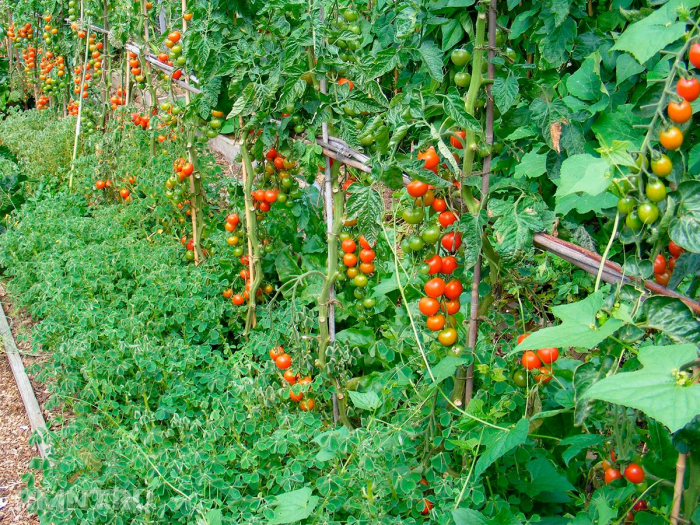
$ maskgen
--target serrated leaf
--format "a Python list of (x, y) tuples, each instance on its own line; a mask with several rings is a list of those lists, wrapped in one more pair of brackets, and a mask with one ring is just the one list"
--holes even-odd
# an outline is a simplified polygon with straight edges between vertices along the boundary
[(661, 331), (674, 343), (697, 343), (700, 339), (700, 322), (696, 318), (692, 310), (679, 299), (662, 296), (655, 296), (644, 301), (640, 312), (642, 320), (638, 326), (648, 329), (653, 329)]
[(626, 53), (621, 53), (616, 60), (616, 82), (618, 86), (631, 77), (641, 73), (645, 70), (644, 66), (638, 63), (633, 57)]
[(667, 346), (651, 346), (643, 348), (639, 351), (638, 359), (643, 368), (634, 372), (621, 372), (597, 382), (585, 392), (584, 396), (637, 409), (668, 427), (672, 433), (681, 429), (700, 412), (700, 384), (693, 384), (688, 386), (679, 384), (676, 375), (681, 367), (697, 359), (699, 354), (695, 344)]
[(284, 86), (279, 96), (277, 107), (279, 109), (291, 104), (296, 105), (303, 95), (306, 89), (307, 85), (305, 81), (301, 79), (298, 79), (294, 82), (287, 82)]
[(671, 239), (678, 245), (693, 253), (700, 253), (700, 181), (694, 180), (680, 183), (677, 190), (680, 200), (676, 215), (671, 222), (669, 232)]
[(443, 107), (444, 111), (449, 117), (453, 119), (458, 126), (466, 131), (473, 131), (481, 134), (481, 127), (478, 121), (473, 116), (468, 114), (464, 106), (464, 102), (460, 97), (456, 90), (452, 89), (443, 97)]
[(546, 172), (546, 167), (547, 155), (538, 153), (536, 150), (532, 150), (524, 155), (516, 166), (513, 176), (516, 178), (520, 178), (524, 176), (531, 178), (538, 177)]
[(362, 231), (369, 242), (372, 243), (376, 241), (378, 236), (379, 226), (384, 217), (384, 205), (380, 194), (371, 187), (366, 187), (359, 184), (352, 184), (349, 189), (350, 195), (346, 204), (346, 213), (349, 220), (357, 219), (357, 226)]
[(231, 110), (226, 118), (231, 119), (239, 115), (244, 113), (249, 107), (255, 96), (255, 86), (251, 83), (246, 86), (241, 94), (234, 103)]
[(507, 77), (499, 77), (495, 79), (492, 88), (492, 93), (494, 98), (494, 102), (501, 114), (505, 114), (515, 102), (519, 93), (519, 88), (518, 79), (509, 70)]
[(438, 82), (442, 82), (444, 77), (442, 57), (442, 53), (436, 44), (431, 40), (424, 40), (418, 50), (421, 56), (423, 63), (426, 67), (431, 77)]
[(532, 244), (533, 232), (545, 231), (553, 219), (553, 214), (547, 210), (543, 202), (530, 196), (526, 196), (516, 200), (512, 197), (501, 199), (493, 198), (489, 200), (488, 207), (490, 214), (495, 218), (494, 231), (497, 241), (496, 248), (503, 257), (510, 258), (522, 251), (529, 248)]
[(463, 246), (465, 247), (464, 254), (464, 269), (465, 273), (475, 265), (481, 252), (482, 244), (481, 229), (479, 221), (479, 217), (465, 212), (460, 218), (456, 230), (462, 234)]

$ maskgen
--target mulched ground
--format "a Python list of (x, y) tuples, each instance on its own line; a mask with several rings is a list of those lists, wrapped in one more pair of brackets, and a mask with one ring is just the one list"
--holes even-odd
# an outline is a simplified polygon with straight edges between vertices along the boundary
[[(24, 406), (4, 350), (0, 359), (0, 524), (39, 524), (36, 515), (29, 515), (26, 506), (21, 499), (21, 491), (24, 486), (21, 478), (29, 469), (29, 464), (32, 458), (38, 455), (36, 448), (29, 446), (28, 441), (31, 435), (31, 430)], [(0, 285), (0, 298), (18, 347), (23, 354), (32, 352), (29, 336), (32, 322), (26, 314), (14, 308), (7, 295), (4, 286)], [(32, 364), (43, 362), (48, 357), (23, 355), (23, 362), (29, 373), (38, 401), (42, 406), (48, 395), (45, 387), (34, 380), (31, 373)]]

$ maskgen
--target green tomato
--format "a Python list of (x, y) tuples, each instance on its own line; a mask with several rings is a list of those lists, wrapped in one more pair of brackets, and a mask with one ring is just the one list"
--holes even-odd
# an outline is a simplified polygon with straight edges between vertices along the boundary
[(625, 220), (625, 225), (633, 231), (638, 231), (642, 228), (643, 224), (638, 215), (636, 210), (632, 210), (627, 216)]
[(421, 223), (423, 219), (423, 211), (418, 208), (405, 208), (402, 213), (402, 217), (405, 222), (413, 225)]
[(237, 247), (233, 249), (232, 253), (234, 257), (240, 257), (243, 255), (244, 251), (242, 247)]
[(410, 253), (413, 251), (412, 250), (408, 241), (409, 240), (405, 238), (401, 241), (400, 245), (402, 252), (406, 253)]
[(452, 51), (450, 58), (453, 64), (460, 67), (465, 65), (470, 61), (472, 56), (470, 52), (464, 49), (459, 48)]
[(366, 287), (368, 283), (368, 279), (366, 275), (362, 274), (358, 274), (353, 280), (354, 285), (358, 287)]
[(188, 261), (193, 261), (194, 259), (194, 251), (190, 250), (187, 250), (185, 253), (185, 259)]
[(659, 202), (665, 199), (667, 191), (665, 186), (663, 182), (659, 180), (649, 181), (646, 187), (645, 192), (650, 201), (655, 202)]
[(428, 244), (435, 244), (439, 240), (441, 233), (440, 228), (436, 225), (431, 225), (424, 230), (421, 235), (423, 241)]
[(518, 369), (514, 372), (512, 376), (513, 381), (517, 386), (521, 387), (525, 387), (527, 384), (527, 373), (523, 370)]
[(634, 210), (637, 203), (635, 199), (631, 197), (623, 197), (618, 200), (617, 207), (618, 212), (622, 215), (626, 215), (630, 213)]
[(365, 296), (364, 290), (361, 288), (356, 288), (353, 293), (354, 297), (357, 299), (363, 299)]
[(448, 356), (457, 357), (461, 357), (463, 354), (465, 350), (463, 346), (459, 345), (453, 345), (447, 349), (447, 354)]
[(374, 307), (376, 304), (376, 300), (373, 298), (368, 297), (364, 299), (362, 304), (366, 309), (370, 309)]
[(342, 16), (345, 21), (350, 22), (354, 22), (359, 18), (359, 14), (357, 10), (354, 9), (349, 7), (342, 12)]
[(418, 268), (418, 273), (422, 275), (428, 275), (430, 270), (429, 264), (425, 263), (421, 263)]
[(175, 60), (176, 65), (180, 66), (184, 66), (186, 63), (186, 59), (184, 56), (180, 56)]
[(294, 131), (296, 134), (300, 134), (304, 132), (305, 128), (303, 124), (298, 124), (294, 126)]
[(645, 224), (648, 225), (652, 224), (658, 219), (659, 213), (658, 207), (654, 203), (648, 202), (650, 203), (644, 203), (639, 206), (637, 211), (639, 219)]
[(213, 129), (217, 130), (221, 128), (222, 126), (222, 122), (220, 119), (214, 118), (209, 122), (209, 126)]
[(370, 133), (371, 134), (367, 134), (360, 137), (360, 143), (364, 146), (368, 146), (372, 145), (375, 141), (375, 137), (374, 135)]
[(422, 249), (425, 244), (422, 238), (419, 237), (414, 235), (414, 236), (409, 237), (408, 241), (412, 251), (418, 251)]
[(459, 72), (455, 74), (454, 80), (455, 84), (460, 87), (466, 87), (470, 84), (471, 80), (471, 75), (466, 72)]
[(286, 203), (288, 198), (288, 197), (285, 193), (281, 193), (281, 192), (277, 194), (277, 200), (276, 202), (282, 203)]

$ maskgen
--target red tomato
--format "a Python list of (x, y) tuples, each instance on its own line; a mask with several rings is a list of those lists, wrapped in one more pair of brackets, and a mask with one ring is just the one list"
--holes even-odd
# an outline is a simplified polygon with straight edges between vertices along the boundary
[(450, 137), (450, 142), (453, 147), (460, 150), (463, 149), (464, 142), (466, 137), (466, 131), (458, 131), (453, 133)]
[(429, 267), (429, 275), (433, 275), (440, 272), (442, 267), (442, 260), (440, 256), (436, 254), (430, 258), (425, 261)]
[(448, 282), (445, 286), (444, 291), (444, 295), (449, 299), (458, 299), (461, 294), (463, 290), (462, 284), (458, 279), (453, 279)]
[(521, 362), (525, 369), (530, 370), (537, 368), (541, 368), (542, 364), (538, 356), (532, 351), (525, 351), (521, 359)]
[(457, 262), (455, 256), (447, 256), (442, 258), (441, 269), (441, 273), (446, 274), (452, 274), (457, 267)]
[(455, 300), (450, 300), (446, 301), (445, 305), (445, 309), (448, 315), (455, 315), (459, 310), (461, 305), (458, 299), (453, 299)]
[(434, 503), (431, 501), (427, 499), (423, 499), (424, 505), (424, 507), (422, 511), (421, 510), (421, 515), (426, 515), (430, 513), (430, 512), (434, 507)]
[(442, 239), (441, 243), (444, 249), (450, 253), (454, 253), (460, 248), (462, 241), (460, 233), (450, 232), (445, 235)]
[(296, 382), (296, 377), (295, 373), (288, 369), (284, 372), (283, 376), (284, 380), (291, 385), (294, 385)]
[(445, 200), (441, 198), (435, 198), (432, 204), (432, 208), (437, 212), (442, 212), (446, 210), (447, 208), (447, 204)]
[(687, 100), (682, 100), (680, 103), (670, 102), (667, 109), (669, 118), (676, 123), (684, 123), (688, 121), (692, 118), (692, 108), (690, 104)]
[(669, 252), (674, 256), (672, 257), (678, 258), (684, 251), (684, 249), (679, 246), (674, 242), (670, 240), (668, 247)]
[(674, 270), (676, 262), (677, 259), (674, 257), (670, 257), (668, 261), (668, 266), (667, 264), (668, 270), (670, 270), (672, 272)]
[(445, 288), (445, 281), (441, 278), (437, 277), (429, 280), (425, 283), (424, 288), (425, 293), (428, 297), (437, 298), (444, 294)]
[(348, 84), (349, 89), (352, 90), (354, 87), (354, 83), (350, 80), (346, 78), (340, 78), (338, 81), (338, 85), (340, 86), (346, 84)]
[(525, 333), (520, 335), (519, 335), (517, 339), (517, 344), (519, 344), (530, 335), (529, 333)]
[(443, 227), (447, 227), (457, 221), (458, 219), (457, 215), (451, 211), (445, 211), (440, 214), (438, 218), (439, 222)]
[(279, 156), (274, 159), (274, 163), (275, 167), (279, 170), (283, 170), (284, 168), (284, 157)]
[(539, 370), (534, 373), (535, 380), (542, 384), (548, 384), (552, 379), (552, 370), (542, 366)]
[(372, 246), (367, 240), (364, 235), (360, 235), (359, 242), (360, 246), (365, 249), (369, 249), (373, 247)]
[(406, 187), (408, 192), (412, 197), (417, 198), (423, 196), (428, 190), (428, 184), (417, 180), (412, 180)]
[(359, 254), (360, 260), (364, 263), (370, 263), (374, 260), (376, 255), (374, 251), (371, 249), (362, 249)]
[(668, 270), (668, 269), (663, 272), (659, 274), (654, 274), (655, 279), (656, 283), (657, 283), (662, 286), (667, 286), (670, 280), (671, 274)]
[(653, 264), (653, 267), (654, 273), (660, 274), (664, 272), (666, 270), (667, 264), (665, 257), (663, 255), (659, 254), (656, 258)]
[(276, 358), (275, 362), (277, 367), (282, 370), (285, 370), (291, 366), (291, 357), (287, 354), (286, 353)]
[(120, 196), (125, 199), (127, 199), (130, 195), (130, 193), (128, 189), (124, 188), (120, 190)]
[(440, 307), (440, 303), (436, 299), (429, 297), (424, 297), (419, 300), (419, 309), (422, 314), (428, 316), (433, 316), (439, 311)]
[(428, 317), (426, 321), (427, 328), (432, 331), (438, 331), (442, 330), (445, 324), (445, 318), (442, 314), (439, 314)]
[(356, 242), (350, 239), (346, 239), (341, 242), (341, 248), (343, 252), (348, 253), (353, 253), (356, 249)]
[(269, 352), (270, 359), (271, 358), (274, 362), (280, 356), (285, 354), (285, 352), (282, 346), (277, 346), (272, 348)]
[(240, 221), (238, 214), (229, 214), (226, 218), (227, 223), (231, 224), (235, 227)]
[(643, 482), (645, 478), (645, 474), (642, 467), (634, 463), (631, 463), (625, 468), (624, 475), (630, 483), (638, 484)]
[(689, 53), (689, 57), (688, 55), (689, 60), (694, 67), (700, 68), (700, 43), (696, 43), (691, 46)]
[(439, 158), (432, 145), (429, 149), (424, 152), (419, 152), (417, 156), (418, 160), (424, 160), (424, 168), (432, 171), (437, 172), (437, 167), (439, 163)]
[(610, 484), (611, 483), (615, 480), (623, 478), (621, 473), (618, 469), (612, 468), (610, 468), (605, 471), (605, 476), (604, 474), (606, 484)]
[(697, 79), (693, 77), (688, 79), (680, 78), (677, 83), (676, 90), (679, 95), (689, 102), (696, 100), (700, 95), (700, 83)]
[(271, 161), (275, 161), (274, 160), (278, 155), (277, 150), (276, 152), (275, 148), (271, 148), (265, 155), (266, 158)]
[(537, 354), (543, 363), (548, 364), (552, 364), (558, 359), (559, 353), (558, 349), (553, 347), (549, 348), (544, 348), (537, 350)]

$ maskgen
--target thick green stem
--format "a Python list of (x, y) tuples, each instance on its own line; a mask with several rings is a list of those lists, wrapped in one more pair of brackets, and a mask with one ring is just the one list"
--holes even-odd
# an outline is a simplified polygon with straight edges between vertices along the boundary
[(187, 135), (187, 147), (189, 160), (193, 167), (193, 172), (190, 178), (190, 204), (194, 251), (195, 257), (195, 265), (200, 264), (204, 258), (203, 252), (201, 246), (201, 239), (204, 223), (203, 211), (204, 197), (202, 186), (201, 173), (198, 168), (198, 159), (195, 142), (196, 137), (194, 129)]
[(251, 280), (251, 286), (249, 292), (249, 299), (244, 336), (247, 337), (255, 324), (256, 318), (255, 312), (256, 308), (256, 294), (262, 281), (263, 274), (260, 249), (260, 245), (257, 233), (257, 224), (255, 214), (255, 209), (252, 200), (252, 188), (254, 176), (254, 172), (248, 148), (248, 145), (244, 138), (241, 144), (241, 155), (243, 162), (244, 192), (246, 230), (249, 244), (249, 257), (251, 264), (252, 271), (250, 276)]
[[(468, 91), (465, 98), (465, 109), (468, 114), (474, 115), (479, 92), (484, 81), (482, 73), (482, 66), (484, 58), (485, 31), (486, 25), (486, 13), (479, 13), (477, 17), (475, 40), (472, 67), (472, 75)], [(461, 192), (464, 203), (472, 214), (478, 213), (478, 205), (474, 202), (472, 190), (470, 186), (464, 184), (465, 180), (472, 175), (475, 155), (478, 147), (476, 132), (467, 129), (465, 139), (464, 156), (462, 170), (462, 179)]]
[(698, 505), (698, 499), (700, 495), (700, 458), (690, 453), (687, 458), (687, 462), (689, 473), (688, 479), (689, 481), (689, 486), (684, 492), (683, 498), (684, 510), (684, 516), (686, 519), (690, 519)]

